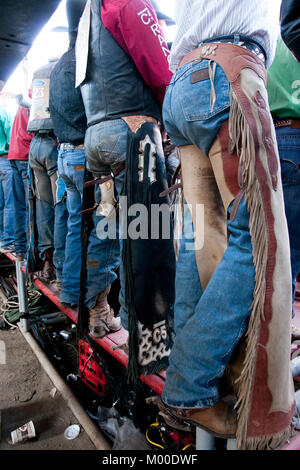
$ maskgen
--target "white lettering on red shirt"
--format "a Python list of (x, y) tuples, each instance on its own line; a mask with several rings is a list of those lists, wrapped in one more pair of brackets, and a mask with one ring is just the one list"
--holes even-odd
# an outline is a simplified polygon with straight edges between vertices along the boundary
[(144, 25), (149, 26), (154, 36), (158, 38), (160, 45), (165, 57), (167, 57), (167, 58), (169, 62), (170, 51), (168, 47), (165, 39), (162, 33), (159, 25), (155, 20), (152, 15), (150, 10), (149, 10), (147, 6), (145, 9), (138, 13), (138, 15), (140, 19)]

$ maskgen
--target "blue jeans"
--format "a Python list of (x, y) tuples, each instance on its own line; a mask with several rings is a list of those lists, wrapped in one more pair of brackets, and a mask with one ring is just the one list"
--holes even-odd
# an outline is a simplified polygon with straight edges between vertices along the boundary
[[(199, 279), (194, 252), (187, 249), (186, 231), (181, 242), (177, 265), (176, 284), (175, 322), (176, 336), (167, 373), (165, 386), (162, 397), (164, 402), (171, 406), (187, 408), (200, 408), (214, 405), (219, 399), (219, 382), (229, 361), (234, 349), (247, 327), (255, 283), (255, 270), (252, 253), (252, 245), (249, 230), (249, 213), (243, 200), (232, 223), (228, 217), (227, 226), (229, 237), (226, 251), (203, 293)], [(210, 105), (211, 87), (210, 79), (192, 83), (191, 74), (208, 67), (208, 61), (186, 64), (173, 76), (165, 97), (163, 113), (165, 128), (172, 141), (178, 146), (195, 145), (208, 157), (210, 148), (216, 137), (221, 125), (229, 118), (229, 83), (222, 69), (217, 65), (214, 83), (216, 94), (216, 101), (212, 110)], [(189, 211), (185, 212), (185, 225), (191, 227)]]
[(54, 237), (53, 235), (54, 244), (53, 263), (56, 269), (56, 279), (59, 281), (63, 281), (63, 269), (65, 257), (65, 250), (66, 240), (68, 229), (67, 222), (68, 224), (68, 211), (67, 204), (65, 198), (66, 188), (63, 180), (60, 175), (57, 180), (57, 202), (55, 206), (54, 229)]
[[(104, 216), (99, 214), (99, 211), (94, 211), (93, 215), (94, 227), (90, 235), (87, 258), (87, 287), (86, 304), (89, 309), (94, 307), (98, 295), (117, 278), (115, 270), (121, 263), (120, 257), (121, 247), (121, 241), (119, 238), (119, 225), (117, 220), (116, 225), (115, 237), (110, 237), (99, 239), (99, 228), (103, 227), (106, 220)], [(111, 170), (119, 165), (126, 159), (127, 145), (128, 134), (130, 131), (126, 123), (121, 119), (107, 121), (91, 126), (87, 131), (85, 141), (86, 154), (88, 167), (95, 177), (109, 174)], [(119, 300), (121, 305), (120, 314), (123, 326), (127, 329), (127, 313), (124, 304), (124, 295), (123, 291), (124, 285), (122, 264), (120, 267), (120, 274), (121, 288)], [(114, 187), (115, 199), (117, 200), (122, 193), (125, 175), (124, 169), (114, 180)], [(101, 192), (99, 186), (97, 186), (95, 192), (96, 202), (101, 202)]]
[[(115, 237), (107, 236), (100, 239), (98, 235), (100, 226), (106, 225), (106, 218), (103, 216), (98, 214), (96, 209), (93, 213), (93, 217), (94, 227), (90, 235), (87, 254), (87, 283), (86, 304), (89, 309), (91, 309), (95, 306), (98, 295), (102, 292), (117, 279), (116, 269), (120, 264), (120, 245), (118, 225), (116, 221), (116, 228)], [(101, 196), (100, 189), (96, 186), (95, 193), (95, 198), (98, 204), (101, 200)]]
[(300, 270), (300, 183), (300, 129), (293, 129), (288, 126), (276, 128), (276, 133), (281, 167), (281, 171), (285, 204), (285, 209), (289, 232), (291, 255), (292, 280), (293, 286), (293, 296), (294, 298), (296, 283), (296, 278)]
[(237, 217), (233, 223), (228, 222), (229, 240), (228, 247), (212, 278), (203, 293), (199, 279), (194, 250), (186, 249), (192, 241), (187, 234), (187, 227), (192, 225), (190, 212), (186, 210), (184, 222), (185, 228), (180, 245), (176, 276), (176, 300), (174, 309), (176, 338), (170, 357), (170, 364), (167, 370), (167, 379), (163, 394), (163, 401), (171, 406), (189, 408), (205, 407), (214, 405), (219, 397), (219, 380), (222, 376), (234, 349), (247, 328), (249, 312), (253, 299), (253, 294), (255, 283), (255, 271), (252, 254), (252, 246), (249, 231), (249, 214), (244, 201), (240, 206)]
[(207, 68), (208, 64), (208, 60), (202, 60), (199, 64), (189, 63), (182, 67), (172, 78), (166, 94), (163, 106), (163, 120), (167, 131), (174, 145), (179, 146), (194, 145), (201, 149), (204, 154), (208, 155), (209, 150), (215, 139), (221, 125), (228, 119), (229, 115), (230, 98), (229, 93), (229, 83), (221, 67), (217, 66), (214, 82), (217, 93), (216, 101), (212, 111), (210, 111), (210, 103), (211, 89), (209, 79), (191, 84), (191, 74)]
[(68, 230), (66, 238), (65, 257), (63, 268), (63, 277), (62, 290), (60, 294), (60, 298), (61, 302), (73, 304), (78, 304), (78, 300), (80, 291), (81, 251), (81, 222), (82, 218), (81, 214), (85, 169), (85, 151), (80, 149), (59, 151), (58, 162), (58, 172), (64, 183), (66, 188), (67, 196), (66, 200), (68, 212), (68, 223), (67, 221)]
[(29, 233), (29, 209), (27, 197), (27, 184), (28, 162), (27, 160), (10, 160), (13, 175), (12, 184), (12, 188), (14, 204), (14, 226), (15, 248), (16, 254), (24, 254), (27, 252), (29, 240), (27, 236)]
[[(174, 308), (174, 330), (179, 334), (185, 324), (194, 313), (195, 308), (203, 292), (201, 285), (195, 258), (195, 252), (192, 248), (194, 241), (194, 230), (192, 216), (185, 202), (183, 221), (183, 229), (181, 237), (176, 270), (175, 285), (176, 294)], [(188, 292), (182, 288), (183, 285), (188, 287)]]
[(13, 203), (12, 180), (12, 171), (11, 166), (9, 162), (6, 157), (0, 157), (0, 245), (2, 249), (14, 243), (14, 214)]
[(57, 181), (58, 177), (57, 170), (57, 159), (58, 155), (56, 138), (43, 134), (38, 134), (33, 137), (30, 145), (29, 164), (34, 173), (36, 197), (37, 197), (36, 205), (37, 223), (39, 239), (38, 248), (42, 259), (45, 259), (45, 252), (54, 248), (54, 220), (55, 208), (57, 201), (57, 190), (58, 192)]

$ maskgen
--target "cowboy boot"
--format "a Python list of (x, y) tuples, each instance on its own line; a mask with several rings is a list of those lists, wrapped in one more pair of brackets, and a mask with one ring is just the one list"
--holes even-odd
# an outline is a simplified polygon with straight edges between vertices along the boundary
[(44, 264), (42, 272), (42, 277), (46, 282), (50, 282), (56, 279), (56, 271), (55, 267), (53, 263), (53, 249), (47, 249), (45, 253), (45, 257)]
[(89, 327), (90, 333), (93, 337), (97, 338), (101, 338), (110, 332), (114, 332), (120, 330), (121, 326), (121, 322), (120, 317), (114, 317), (114, 311), (110, 307), (107, 300), (107, 297), (110, 291), (111, 286), (109, 286), (97, 297), (97, 302), (94, 308), (90, 310), (89, 315)]
[(234, 438), (236, 434), (237, 424), (237, 415), (235, 410), (221, 400), (211, 407), (196, 409), (191, 409), (173, 408), (163, 403), (160, 396), (156, 396), (146, 399), (146, 403), (152, 403), (158, 406), (159, 412), (167, 424), (176, 429), (181, 430), (190, 431), (192, 426), (198, 427), (216, 437), (224, 439)]

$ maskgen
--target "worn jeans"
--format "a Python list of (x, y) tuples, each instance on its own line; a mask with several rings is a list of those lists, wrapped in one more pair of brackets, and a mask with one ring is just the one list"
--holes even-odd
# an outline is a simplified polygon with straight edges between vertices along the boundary
[(37, 221), (39, 240), (38, 248), (42, 259), (44, 259), (46, 251), (54, 248), (54, 222), (55, 208), (57, 201), (57, 181), (58, 177), (57, 170), (57, 161), (58, 155), (56, 143), (56, 138), (43, 134), (38, 134), (33, 137), (30, 145), (29, 164), (34, 173), (35, 186), (37, 201), (36, 205)]
[[(127, 329), (127, 313), (124, 304), (124, 290), (123, 271), (120, 257), (121, 249), (121, 241), (119, 235), (119, 224), (116, 220), (116, 228), (115, 237), (102, 237), (101, 241), (98, 235), (103, 232), (105, 217), (99, 213), (99, 209), (93, 213), (94, 228), (90, 235), (87, 260), (87, 287), (86, 304), (89, 309), (94, 307), (98, 295), (117, 278), (115, 268), (120, 265), (120, 274), (121, 288), (119, 300), (121, 305), (120, 314), (123, 327)], [(116, 120), (107, 121), (91, 126), (87, 131), (85, 141), (86, 154), (88, 167), (95, 177), (109, 174), (112, 168), (115, 168), (126, 160), (128, 134), (130, 131), (126, 123), (121, 119)], [(125, 175), (124, 169), (114, 180), (114, 196), (117, 201), (122, 193)], [(97, 202), (101, 202), (101, 192), (99, 186), (97, 186), (95, 192)]]
[(53, 263), (56, 269), (56, 279), (59, 281), (63, 281), (63, 269), (65, 257), (65, 252), (66, 240), (68, 229), (68, 210), (65, 196), (66, 192), (66, 188), (63, 180), (59, 174), (57, 181), (57, 202), (55, 206), (54, 234), (53, 238), (54, 242)]
[[(176, 272), (175, 285), (176, 294), (174, 308), (176, 314), (174, 317), (174, 330), (179, 334), (189, 319), (194, 313), (195, 307), (203, 293), (202, 287), (200, 282), (198, 270), (195, 257), (195, 243), (193, 222), (191, 214), (186, 202), (185, 201), (182, 225), (182, 230), (179, 247)], [(186, 290), (182, 288), (182, 285), (190, 287), (189, 288), (188, 296)]]
[(11, 160), (10, 162), (13, 174), (12, 184), (12, 188), (14, 204), (14, 226), (15, 248), (16, 254), (24, 254), (27, 252), (29, 240), (27, 234), (29, 234), (29, 209), (27, 197), (27, 184), (28, 164), (28, 160)]
[(63, 268), (63, 277), (62, 290), (60, 294), (60, 298), (61, 302), (73, 304), (78, 304), (78, 300), (80, 291), (81, 251), (81, 224), (82, 216), (81, 216), (85, 169), (85, 151), (81, 149), (59, 151), (58, 162), (58, 172), (64, 183), (66, 188), (67, 198), (66, 200), (68, 212), (68, 220), (67, 224), (68, 228), (66, 239), (65, 254), (65, 258)]
[[(170, 359), (170, 364), (167, 370), (166, 381), (162, 397), (164, 402), (174, 407), (197, 408), (215, 405), (219, 397), (219, 382), (234, 349), (247, 327), (255, 283), (255, 269), (253, 261), (252, 246), (249, 229), (249, 213), (243, 200), (233, 223), (227, 218), (228, 245), (222, 258), (205, 288), (201, 288), (201, 279), (197, 273), (195, 252), (187, 249), (185, 232), (180, 247), (177, 265), (176, 286), (175, 321), (176, 336)], [(173, 77), (166, 93), (163, 116), (166, 130), (174, 144), (181, 146), (194, 145), (208, 157), (221, 125), (228, 119), (230, 102), (228, 81), (221, 68), (217, 65), (214, 83), (216, 94), (216, 101), (212, 111), (210, 102), (211, 92), (210, 80), (191, 83), (191, 73), (208, 68), (208, 61), (204, 60), (199, 63), (190, 63), (182, 67)], [(186, 210), (184, 224), (191, 227), (190, 214)], [(199, 176), (195, 174), (191, 183), (196, 184)], [(184, 187), (189, 185), (189, 181), (184, 181)], [(228, 210), (230, 214), (232, 204)]]
[(2, 249), (14, 243), (14, 215), (13, 202), (12, 179), (12, 170), (9, 162), (7, 158), (2, 156), (0, 159), (0, 245)]
[(296, 278), (300, 270), (300, 129), (293, 129), (288, 126), (276, 128), (276, 134), (280, 160), (286, 214), (288, 226), (290, 242), (293, 291), (294, 298), (296, 283)]

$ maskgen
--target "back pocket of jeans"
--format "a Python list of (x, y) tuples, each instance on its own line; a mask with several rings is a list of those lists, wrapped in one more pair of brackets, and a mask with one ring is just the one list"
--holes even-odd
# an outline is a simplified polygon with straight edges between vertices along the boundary
[(211, 111), (211, 81), (208, 74), (208, 61), (203, 61), (197, 66), (191, 67), (187, 72), (180, 77), (179, 82), (180, 99), (181, 105), (186, 121), (200, 121), (209, 119), (221, 112), (230, 106), (229, 83), (225, 74), (221, 67), (217, 65), (214, 80), (214, 87), (216, 95), (216, 100)]
[(109, 165), (113, 165), (125, 161), (126, 159), (127, 144), (128, 128), (127, 124), (123, 121), (119, 120), (121, 121), (113, 125), (104, 126), (101, 131), (98, 135), (100, 143), (96, 146), (100, 161), (100, 162)]
[[(300, 163), (298, 164), (297, 164), (290, 160), (281, 158), (280, 160), (281, 168), (281, 173), (282, 181), (283, 185), (296, 184), (300, 185)], [(279, 149), (280, 151), (280, 147), (279, 145)]]

